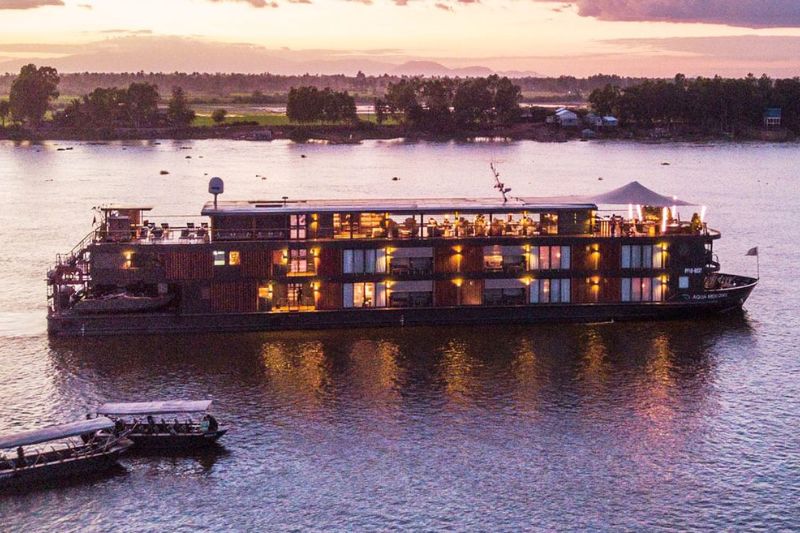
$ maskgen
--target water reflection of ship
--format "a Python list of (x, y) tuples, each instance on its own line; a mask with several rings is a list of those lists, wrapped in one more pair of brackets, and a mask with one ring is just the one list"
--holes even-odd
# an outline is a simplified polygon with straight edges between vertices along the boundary
[(590, 402), (621, 402), (636, 416), (653, 416), (676, 396), (679, 401), (702, 401), (725, 346), (741, 346), (751, 342), (751, 327), (744, 315), (733, 315), (725, 319), (597, 325), (504, 326), (435, 328), (367, 329), (358, 332), (322, 331), (257, 334), (82, 339), (50, 338), (51, 358), (71, 378), (56, 380), (64, 395), (77, 398), (127, 398), (144, 393), (175, 395), (203, 392), (231, 412), (224, 414), (235, 423), (236, 417), (315, 416), (345, 402), (361, 402), (369, 409), (403, 408), (410, 403), (477, 405), (488, 410), (507, 409), (520, 413), (571, 406), (578, 409)]

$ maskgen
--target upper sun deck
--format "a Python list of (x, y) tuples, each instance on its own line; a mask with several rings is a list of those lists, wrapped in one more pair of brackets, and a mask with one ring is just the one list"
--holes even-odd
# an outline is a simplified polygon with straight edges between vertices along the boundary
[[(94, 237), (94, 242), (129, 242), (152, 243), (260, 240), (392, 239), (425, 239), (436, 238), (570, 236), (657, 236), (669, 234), (705, 235), (717, 238), (719, 233), (709, 229), (700, 215), (694, 214), (691, 223), (681, 220), (676, 207), (693, 204), (656, 193), (634, 181), (621, 188), (596, 196), (576, 196), (465, 198), (351, 199), (322, 199), (230, 201), (216, 201), (221, 189), (210, 190), (215, 196), (215, 202), (207, 202), (200, 213), (210, 219), (198, 225), (188, 222), (184, 228), (165, 223), (158, 225), (142, 218), (149, 207), (113, 206), (103, 209), (103, 220)], [(602, 216), (598, 205), (623, 207)]]
[(416, 214), (431, 215), (453, 213), (487, 213), (547, 212), (597, 210), (597, 204), (581, 201), (580, 197), (567, 196), (563, 197), (513, 197), (504, 202), (499, 198), (442, 198), (376, 199), (363, 200), (351, 199), (271, 200), (255, 201), (235, 201), (207, 202), (202, 209), (202, 216), (245, 216), (329, 213), (389, 213), (401, 215)]

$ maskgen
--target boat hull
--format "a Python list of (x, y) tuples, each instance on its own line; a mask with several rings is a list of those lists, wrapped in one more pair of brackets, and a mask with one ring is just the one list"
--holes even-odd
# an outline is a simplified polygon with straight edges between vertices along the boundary
[(96, 315), (86, 316), (48, 316), (49, 333), (58, 336), (85, 336), (129, 334), (209, 332), (265, 331), (307, 329), (426, 325), (503, 324), (528, 324), (562, 322), (588, 322), (679, 319), (734, 312), (741, 309), (758, 281), (751, 278), (740, 278), (744, 282), (739, 286), (678, 297), (666, 302), (632, 303), (554, 304), (508, 306), (475, 306), (416, 308), (349, 309), (330, 311), (267, 313), (238, 313), (181, 315), (174, 313), (154, 313), (119, 316)]
[(35, 486), (53, 481), (79, 477), (84, 475), (103, 472), (118, 465), (117, 461), (120, 455), (134, 444), (130, 442), (120, 442), (104, 452), (97, 452), (88, 456), (74, 457), (60, 461), (56, 461), (14, 469), (0, 471), (0, 490), (17, 490), (31, 488)]
[(191, 450), (208, 447), (216, 444), (217, 440), (227, 433), (227, 429), (224, 428), (213, 432), (185, 434), (157, 433), (153, 434), (143, 433), (128, 433), (127, 438), (134, 442), (133, 451), (161, 450), (179, 451), (186, 450)]
[(91, 299), (85, 299), (78, 302), (73, 306), (73, 312), (79, 314), (137, 313), (157, 310), (162, 308), (169, 304), (173, 297), (170, 295), (158, 297), (134, 297), (122, 295), (121, 296)]

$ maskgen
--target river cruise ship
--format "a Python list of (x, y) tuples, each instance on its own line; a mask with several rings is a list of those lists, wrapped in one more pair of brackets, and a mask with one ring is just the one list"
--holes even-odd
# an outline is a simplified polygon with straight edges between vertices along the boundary
[[(48, 330), (57, 336), (133, 333), (272, 330), (337, 327), (466, 324), (490, 324), (678, 318), (740, 310), (757, 282), (755, 278), (721, 273), (712, 245), (720, 236), (696, 212), (689, 222), (678, 218), (677, 201), (634, 183), (596, 197), (326, 200), (217, 201), (216, 197), (202, 208), (202, 220), (177, 226), (148, 220), (150, 206), (114, 205), (101, 208), (101, 217), (88, 236), (69, 253), (58, 256), (48, 275)], [(219, 179), (210, 192), (221, 192)]]

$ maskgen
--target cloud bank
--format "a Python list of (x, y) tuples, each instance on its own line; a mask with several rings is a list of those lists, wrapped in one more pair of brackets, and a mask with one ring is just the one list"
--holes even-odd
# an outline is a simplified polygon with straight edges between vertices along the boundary
[(23, 10), (28, 9), (32, 9), (45, 6), (63, 6), (64, 4), (62, 0), (0, 0), (0, 9)]
[[(800, 2), (796, 0), (576, 0), (570, 3), (576, 7), (580, 16), (590, 17), (610, 21), (642, 21), (688, 23), (708, 23), (753, 28), (782, 27), (800, 27)], [(534, 0), (541, 2), (555, 2), (564, 5), (564, 0)]]

